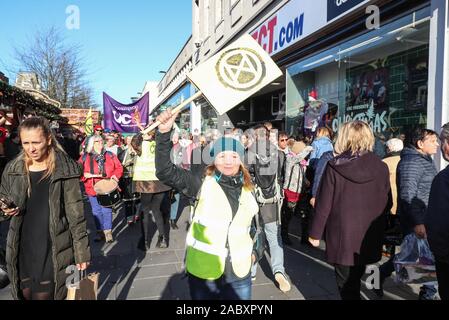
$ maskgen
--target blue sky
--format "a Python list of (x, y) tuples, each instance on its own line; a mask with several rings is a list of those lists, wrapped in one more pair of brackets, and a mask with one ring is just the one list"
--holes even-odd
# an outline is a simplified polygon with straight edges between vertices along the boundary
[[(6, 1), (0, 0), (0, 70), (10, 78), (10, 84), (14, 81), (15, 75), (8, 72), (13, 63), (13, 47), (26, 44), (37, 29), (53, 26), (61, 30), (68, 43), (76, 43), (82, 45), (90, 82), (95, 92), (95, 101), (102, 107), (102, 92), (105, 91), (120, 102), (129, 103), (131, 97), (140, 92), (147, 80), (158, 81), (164, 76), (158, 71), (167, 70), (191, 34), (191, 0), (167, 0), (163, 1), (143, 0), (23, 0)], [(66, 12), (68, 5), (76, 5), (80, 11), (80, 30), (70, 30), (66, 29), (66, 21), (69, 16)]]

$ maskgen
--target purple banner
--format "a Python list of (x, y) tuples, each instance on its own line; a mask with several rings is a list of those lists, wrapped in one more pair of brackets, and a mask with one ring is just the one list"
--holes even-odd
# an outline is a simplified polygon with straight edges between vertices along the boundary
[(149, 93), (147, 93), (140, 99), (134, 103), (125, 105), (118, 102), (105, 93), (103, 93), (104, 111), (104, 126), (109, 129), (124, 133), (136, 133), (140, 131), (137, 125), (139, 122), (144, 127), (148, 125), (149, 111)]

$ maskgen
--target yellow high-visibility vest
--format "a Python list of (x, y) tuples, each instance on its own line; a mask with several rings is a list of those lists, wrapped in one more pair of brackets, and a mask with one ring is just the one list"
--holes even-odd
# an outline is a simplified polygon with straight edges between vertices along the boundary
[(159, 179), (156, 177), (155, 158), (155, 153), (156, 141), (142, 141), (142, 152), (141, 156), (136, 156), (136, 162), (134, 167), (133, 180), (136, 181), (155, 181)]
[[(252, 263), (251, 258), (253, 243), (249, 233), (252, 219), (258, 212), (259, 207), (251, 191), (242, 188), (238, 211), (232, 219), (232, 210), (226, 195), (223, 190), (213, 177), (206, 177), (202, 185), (200, 195), (187, 236), (186, 271), (200, 279), (215, 280), (223, 275), (227, 256), (230, 255), (232, 268), (236, 276), (242, 278), (248, 275)], [(229, 249), (225, 247), (228, 241)]]

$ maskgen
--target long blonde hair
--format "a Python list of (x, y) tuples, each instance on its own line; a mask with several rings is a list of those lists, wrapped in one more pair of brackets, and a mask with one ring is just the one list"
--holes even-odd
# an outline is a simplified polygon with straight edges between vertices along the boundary
[(337, 139), (335, 145), (335, 153), (340, 154), (349, 151), (353, 154), (358, 152), (369, 151), (373, 151), (375, 139), (372, 131), (368, 124), (362, 121), (354, 121), (352, 122), (348, 122), (343, 124), (338, 133)]
[[(252, 191), (254, 188), (249, 171), (241, 164), (239, 169), (240, 171), (243, 175), (243, 188), (244, 188), (249, 191)], [(208, 176), (213, 176), (215, 173), (216, 167), (213, 163), (206, 168), (205, 175)]]
[[(56, 139), (50, 128), (49, 120), (41, 117), (31, 117), (22, 122), (18, 129), (19, 137), (22, 131), (22, 130), (41, 129), (45, 138), (50, 140), (50, 145), (47, 146), (47, 153), (46, 164), (47, 168), (45, 173), (41, 180), (43, 180), (53, 175), (56, 169), (56, 151), (65, 152), (61, 146)], [(30, 188), (30, 173), (29, 168), (32, 163), (32, 159), (27, 155), (25, 151), (22, 151), (21, 156), (23, 160), (26, 173), (28, 180), (28, 194), (29, 196), (31, 191)]]

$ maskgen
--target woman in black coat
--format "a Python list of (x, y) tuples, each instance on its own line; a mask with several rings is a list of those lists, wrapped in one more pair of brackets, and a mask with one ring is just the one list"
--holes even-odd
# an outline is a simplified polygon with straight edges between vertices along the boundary
[[(433, 181), (430, 193), (429, 203), (425, 220), (425, 228), (427, 232), (427, 238), (431, 249), (435, 257), (435, 262), (438, 284), (438, 288), (439, 294), (442, 300), (449, 300), (449, 165), (436, 176)], [(449, 161), (449, 122), (443, 126), (440, 137), (442, 154), (446, 161)]]
[(388, 167), (372, 152), (374, 144), (374, 137), (370, 128), (366, 123), (358, 121), (343, 124), (339, 132), (334, 150), (340, 155), (329, 161), (324, 174), (316, 197), (315, 212), (309, 238), (312, 245), (317, 246), (325, 231), (327, 261), (335, 266), (336, 279), (342, 300), (360, 300), (360, 280), (365, 272), (366, 265), (374, 263), (380, 260), (385, 224), (385, 213), (388, 205), (390, 188)]
[(0, 195), (4, 203), (1, 210), (3, 214), (0, 220), (11, 219), (7, 242), (6, 261), (14, 299), (37, 300), (65, 300), (67, 293), (66, 281), (69, 275), (65, 270), (70, 266), (82, 271), (87, 268), (91, 258), (85, 217), (79, 182), (80, 172), (79, 166), (63, 151), (50, 131), (48, 121), (43, 118), (34, 117), (24, 121), (19, 128), (24, 153), (6, 166), (1, 182)]

